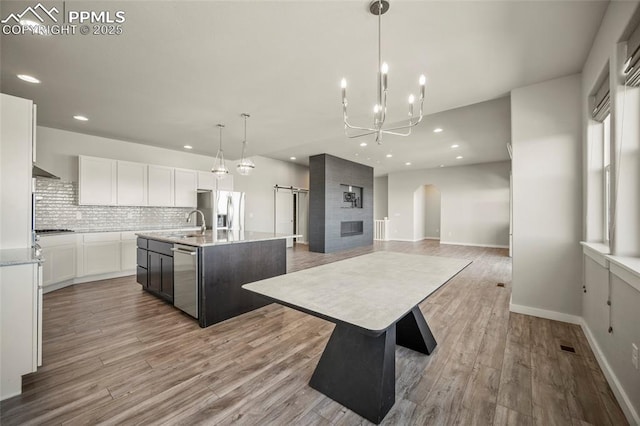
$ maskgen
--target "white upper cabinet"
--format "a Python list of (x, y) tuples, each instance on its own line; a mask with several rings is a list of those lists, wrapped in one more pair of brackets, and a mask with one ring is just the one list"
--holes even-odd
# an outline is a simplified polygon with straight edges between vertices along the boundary
[(117, 161), (117, 204), (123, 206), (144, 206), (148, 205), (147, 198), (147, 164), (123, 161)]
[(174, 170), (172, 167), (149, 165), (148, 168), (148, 206), (174, 206)]
[(193, 170), (181, 169), (176, 168), (174, 172), (175, 203), (173, 204), (177, 207), (195, 207), (197, 204), (197, 171)]
[(213, 173), (209, 172), (198, 171), (198, 182), (197, 189), (204, 190), (209, 190), (216, 191), (216, 177)]
[[(195, 207), (197, 203), (197, 189), (214, 190), (233, 190), (233, 176), (228, 176), (219, 182), (212, 173), (200, 171), (101, 158), (79, 155), (79, 205), (89, 205), (177, 207)], [(224, 181), (222, 188), (219, 184)]]
[(115, 160), (85, 156), (79, 156), (79, 197), (78, 201), (80, 205), (117, 205), (117, 161)]

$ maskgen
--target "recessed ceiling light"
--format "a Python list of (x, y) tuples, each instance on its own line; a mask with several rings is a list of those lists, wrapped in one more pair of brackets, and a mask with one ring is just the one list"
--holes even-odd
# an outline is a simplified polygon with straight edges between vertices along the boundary
[(458, 144), (454, 144), (450, 146), (452, 147), (450, 148), (454, 149), (459, 147), (459, 146)]
[(439, 133), (443, 131), (443, 129), (438, 127), (439, 128), (436, 128), (432, 131), (435, 133)]
[(17, 77), (22, 80), (31, 83), (40, 83), (40, 80), (32, 76), (23, 74), (18, 74)]
[(406, 162), (405, 164), (406, 166), (410, 166), (411, 164), (411, 162)]
[(390, 158), (394, 155), (391, 154), (386, 154), (386, 158)]
[(456, 159), (463, 159), (463, 156), (457, 156)]
[(193, 148), (191, 145), (184, 145), (183, 148), (190, 150)]
[(87, 121), (89, 120), (86, 116), (78, 115), (74, 115), (73, 118), (80, 121)]
[(357, 153), (355, 153), (355, 156), (359, 156), (359, 154)]
[(363, 147), (367, 146), (367, 143), (365, 142), (363, 142), (359, 144), (361, 145), (359, 146)]
[(442, 164), (438, 167), (444, 167), (444, 164)]
[(291, 160), (296, 160), (296, 157), (295, 156), (291, 156), (290, 159)]

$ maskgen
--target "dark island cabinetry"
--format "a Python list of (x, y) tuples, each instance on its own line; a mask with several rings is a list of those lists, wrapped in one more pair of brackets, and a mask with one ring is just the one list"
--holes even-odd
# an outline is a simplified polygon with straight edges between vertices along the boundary
[(141, 238), (138, 238), (137, 259), (137, 282), (141, 284), (144, 289), (168, 301), (173, 302), (173, 286), (174, 278), (173, 255), (171, 249), (174, 244)]
[(293, 235), (245, 231), (209, 230), (203, 234), (191, 231), (143, 233), (138, 234), (137, 282), (141, 284), (144, 290), (169, 302), (197, 320), (200, 326), (204, 328), (272, 303), (268, 299), (243, 289), (242, 285), (280, 275), (286, 274), (286, 239)]

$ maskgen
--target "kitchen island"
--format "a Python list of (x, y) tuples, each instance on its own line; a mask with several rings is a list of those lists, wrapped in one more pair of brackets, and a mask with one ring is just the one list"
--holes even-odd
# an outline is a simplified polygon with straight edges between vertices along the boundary
[(295, 236), (284, 234), (232, 230), (207, 230), (204, 234), (197, 232), (173, 232), (137, 233), (137, 280), (146, 291), (165, 300), (198, 320), (200, 327), (206, 327), (272, 303), (258, 295), (242, 289), (243, 284), (286, 274), (286, 239)]

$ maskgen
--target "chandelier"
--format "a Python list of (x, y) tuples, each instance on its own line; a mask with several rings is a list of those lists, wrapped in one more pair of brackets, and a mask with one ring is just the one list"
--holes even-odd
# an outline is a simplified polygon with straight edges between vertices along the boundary
[(219, 148), (215, 158), (213, 167), (210, 171), (215, 174), (217, 178), (221, 178), (230, 173), (225, 164), (223, 151), (222, 146), (222, 129), (225, 127), (224, 124), (216, 124), (219, 129)]
[(240, 162), (237, 166), (238, 173), (241, 175), (249, 175), (251, 171), (256, 167), (252, 160), (246, 157), (246, 148), (247, 142), (246, 131), (246, 127), (247, 119), (251, 116), (245, 112), (240, 115), (244, 118), (244, 138), (242, 144), (242, 154)]
[[(409, 95), (408, 101), (409, 105), (409, 118), (407, 123), (397, 125), (385, 128), (384, 125), (387, 113), (387, 103), (388, 75), (389, 67), (386, 62), (382, 62), (381, 55), (381, 16), (389, 10), (389, 2), (386, 0), (375, 0), (370, 3), (369, 9), (371, 13), (378, 16), (378, 67), (377, 102), (374, 106), (373, 111), (373, 127), (364, 127), (352, 125), (348, 122), (346, 88), (348, 83), (344, 77), (341, 81), (343, 116), (345, 135), (350, 138), (355, 138), (375, 134), (377, 143), (382, 144), (382, 134), (388, 134), (402, 136), (407, 136), (411, 134), (411, 129), (422, 121), (423, 111), (423, 105), (426, 81), (426, 77), (422, 74), (419, 78), (420, 93), (419, 98), (419, 113), (417, 118), (414, 114), (414, 106), (415, 98), (413, 94)], [(350, 129), (360, 131), (359, 133), (353, 134), (348, 133)]]

